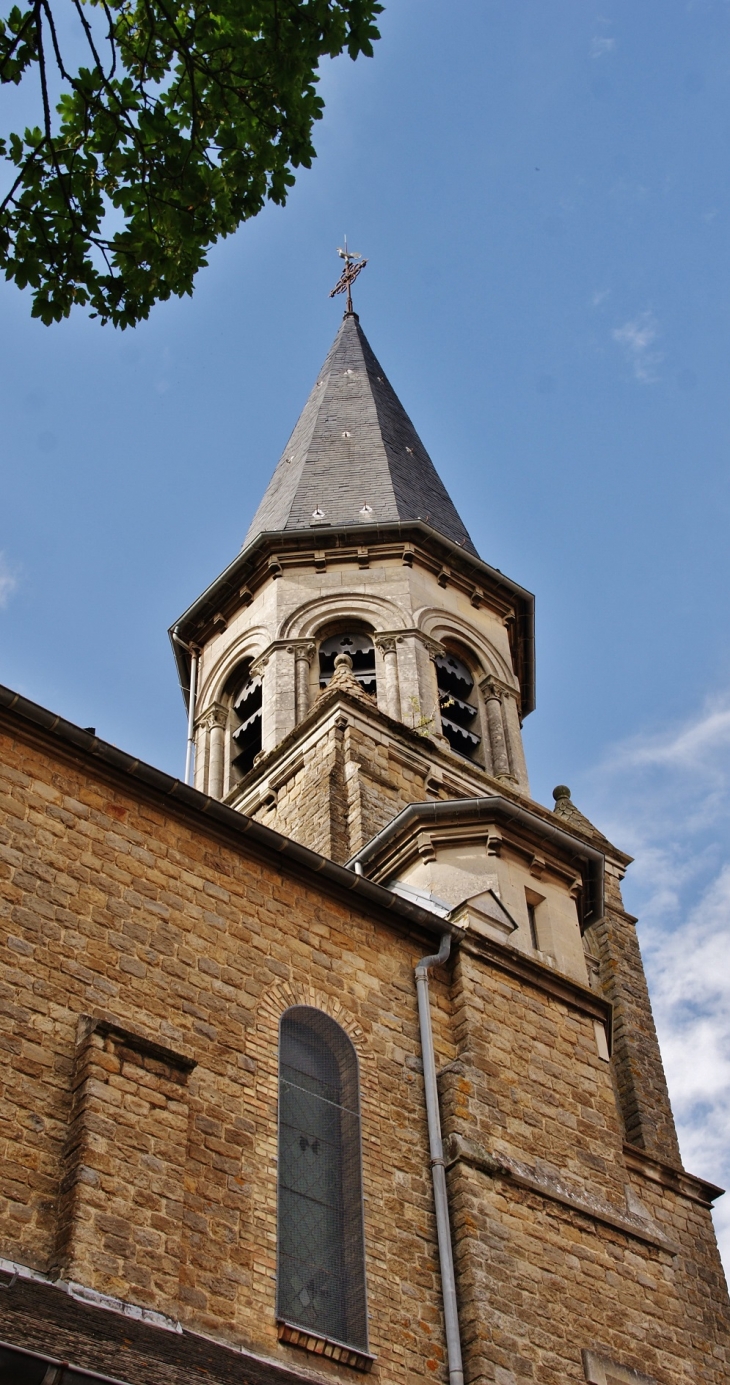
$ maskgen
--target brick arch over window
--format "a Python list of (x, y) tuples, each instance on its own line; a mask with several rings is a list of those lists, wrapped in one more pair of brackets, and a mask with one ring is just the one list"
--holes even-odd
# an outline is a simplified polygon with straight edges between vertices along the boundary
[(293, 1006), (281, 1018), (279, 1044), (278, 1262), (277, 1277), (277, 1314), (279, 1321), (366, 1352), (367, 1338), (358, 1061), (354, 1046), (342, 1027), (322, 1011), (309, 1006)]

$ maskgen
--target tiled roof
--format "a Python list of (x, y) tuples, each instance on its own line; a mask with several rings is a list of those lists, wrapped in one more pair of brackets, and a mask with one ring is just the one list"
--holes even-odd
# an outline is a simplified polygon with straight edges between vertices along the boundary
[(303, 530), (324, 523), (336, 528), (361, 523), (422, 520), (475, 556), (477, 552), (417, 433), (373, 353), (354, 313), (347, 313), (315, 385), (250, 526), (244, 547), (263, 531)]

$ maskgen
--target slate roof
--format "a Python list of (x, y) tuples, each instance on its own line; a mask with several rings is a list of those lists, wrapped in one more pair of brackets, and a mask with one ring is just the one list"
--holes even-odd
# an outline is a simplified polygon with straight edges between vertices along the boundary
[(313, 511), (325, 511), (322, 522), (334, 527), (349, 527), (359, 522), (382, 523), (421, 519), (477, 557), (475, 547), (417, 433), (373, 353), (355, 313), (346, 313), (317, 381), (275, 471), (245, 538), (244, 548), (263, 531), (303, 530), (317, 525)]

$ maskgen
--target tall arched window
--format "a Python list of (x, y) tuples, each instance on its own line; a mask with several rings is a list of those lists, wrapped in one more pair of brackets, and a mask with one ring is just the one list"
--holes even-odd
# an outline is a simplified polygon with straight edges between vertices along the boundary
[(480, 748), (481, 738), (477, 731), (479, 721), (477, 699), (473, 677), (467, 665), (453, 654), (448, 652), (435, 658), (442, 729), (453, 750), (470, 759), (477, 758)]
[(260, 677), (252, 677), (247, 666), (246, 671), (239, 676), (233, 692), (232, 705), (234, 727), (232, 731), (231, 752), (231, 762), (232, 776), (234, 780), (242, 777), (252, 768), (255, 757), (262, 749), (262, 683)]
[(358, 1074), (356, 1053), (345, 1031), (324, 1013), (311, 1007), (292, 1007), (282, 1017), (280, 1034), (278, 1238), (278, 1319), (366, 1352), (367, 1338)]
[(365, 633), (349, 632), (332, 636), (321, 643), (319, 651), (320, 681), (320, 688), (326, 687), (333, 675), (336, 655), (346, 653), (352, 658), (354, 676), (366, 692), (374, 696), (376, 692), (376, 678), (375, 651), (372, 638)]

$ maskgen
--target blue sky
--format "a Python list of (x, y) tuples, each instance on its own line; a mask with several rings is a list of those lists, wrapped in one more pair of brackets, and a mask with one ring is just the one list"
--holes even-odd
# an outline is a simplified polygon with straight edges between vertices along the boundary
[[(327, 113), (316, 133), (319, 158), (300, 178), (286, 209), (271, 208), (212, 252), (192, 299), (161, 305), (137, 331), (119, 333), (79, 315), (50, 329), (30, 320), (27, 296), (0, 285), (0, 391), (3, 423), (0, 597), (1, 681), (170, 772), (182, 772), (186, 723), (165, 629), (234, 555), (340, 321), (341, 302), (328, 300), (343, 234), (371, 260), (355, 295), (363, 325), (486, 559), (537, 593), (538, 707), (524, 727), (534, 795), (550, 803), (553, 784), (568, 782), (580, 807), (638, 860), (626, 879), (627, 906), (642, 916), (641, 932), (687, 1165), (713, 1181), (730, 1182), (730, 981), (726, 964), (730, 908), (730, 725), (728, 391), (730, 300), (730, 7), (726, 0), (615, 2), (524, 0), (400, 0), (387, 7), (374, 60), (328, 62), (322, 78)], [(730, 1214), (720, 1202), (716, 1219), (730, 1263)]]

